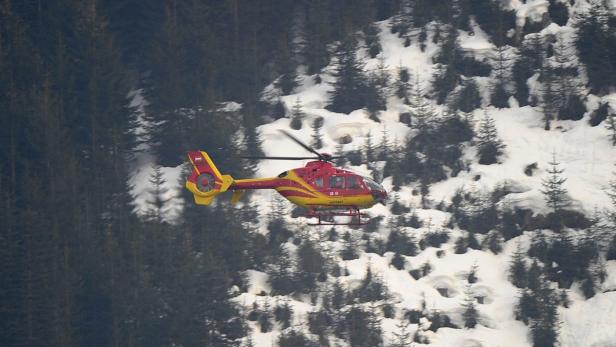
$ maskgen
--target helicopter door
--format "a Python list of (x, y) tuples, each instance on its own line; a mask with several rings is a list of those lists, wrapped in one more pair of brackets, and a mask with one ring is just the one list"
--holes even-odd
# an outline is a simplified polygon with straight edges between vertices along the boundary
[(326, 190), (326, 194), (330, 196), (331, 197), (336, 197), (343, 196), (344, 194), (344, 187), (345, 181), (344, 176), (340, 175), (334, 175), (329, 177), (328, 187)]
[(359, 176), (353, 175), (349, 175), (345, 177), (345, 187), (347, 194), (352, 195), (362, 194), (363, 190)]

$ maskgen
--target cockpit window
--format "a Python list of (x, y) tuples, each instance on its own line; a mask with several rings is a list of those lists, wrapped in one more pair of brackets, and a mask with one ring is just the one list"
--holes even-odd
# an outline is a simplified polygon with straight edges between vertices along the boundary
[(344, 177), (342, 176), (331, 176), (329, 182), (330, 188), (342, 189), (344, 184)]
[(360, 189), (361, 187), (359, 179), (359, 177), (355, 176), (347, 176), (346, 179), (346, 188), (349, 189)]
[(323, 188), (323, 178), (321, 177), (319, 177), (314, 180), (314, 185), (318, 187), (319, 188)]
[(371, 179), (366, 177), (364, 177), (364, 181), (368, 187), (372, 190), (375, 190), (380, 191), (384, 190), (383, 187)]
[(283, 177), (287, 176), (288, 172), (286, 171), (285, 171), (281, 173), (276, 177), (280, 178), (284, 178)]

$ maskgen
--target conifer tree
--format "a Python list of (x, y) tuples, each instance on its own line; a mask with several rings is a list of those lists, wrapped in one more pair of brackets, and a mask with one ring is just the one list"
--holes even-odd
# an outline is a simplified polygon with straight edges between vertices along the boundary
[(381, 134), (381, 139), (380, 143), (378, 147), (378, 154), (377, 158), (382, 161), (386, 161), (388, 160), (390, 156), (391, 146), (389, 139), (389, 132), (386, 126), (384, 124)]
[(542, 281), (546, 280), (543, 267), (538, 263), (537, 259), (533, 259), (533, 261), (527, 272), (527, 288), (533, 291), (538, 291), (542, 285)]
[(409, 330), (409, 324), (408, 320), (404, 319), (400, 320), (396, 326), (396, 330), (393, 333), (394, 337), (393, 342), (388, 347), (406, 347), (411, 345), (413, 338)]
[(273, 326), (271, 319), (272, 319), (270, 310), (271, 308), (269, 302), (269, 301), (266, 297), (265, 303), (262, 309), (259, 313), (258, 321), (260, 328), (261, 333), (266, 333), (272, 330)]
[(296, 70), (297, 66), (293, 59), (291, 49), (291, 44), (287, 34), (285, 33), (281, 35), (277, 57), (276, 68), (277, 72), (280, 76), (277, 81), (276, 85), (281, 91), (283, 95), (289, 95), (298, 85), (298, 78)]
[(299, 283), (305, 292), (311, 291), (315, 285), (316, 276), (321, 272), (325, 262), (325, 260), (323, 256), (312, 240), (304, 239), (297, 249), (297, 267), (298, 273), (295, 275), (299, 278)]
[(460, 237), (456, 240), (455, 245), (455, 253), (458, 254), (464, 254), (468, 251), (468, 247), (467, 242), (464, 237)]
[(398, 67), (398, 74), (397, 79), (395, 85), (395, 95), (400, 99), (406, 104), (410, 103), (409, 102), (409, 92), (411, 88), (410, 83), (410, 73), (406, 67)]
[(503, 244), (503, 238), (500, 232), (494, 230), (489, 232), (486, 238), (483, 243), (491, 252), (495, 254), (499, 254), (503, 249), (502, 242)]
[(614, 223), (615, 225), (616, 223), (616, 170), (613, 174), (614, 178), (610, 181), (609, 187), (607, 191), (607, 193), (611, 200), (612, 206), (612, 211), (611, 216)]
[(349, 113), (353, 111), (364, 107), (367, 103), (367, 81), (363, 74), (363, 63), (357, 59), (356, 52), (356, 43), (355, 38), (351, 37), (341, 43), (336, 54), (337, 60), (336, 68), (333, 75), (336, 79), (333, 85), (333, 89), (330, 93), (330, 103), (326, 108), (334, 112)]
[(391, 261), (391, 265), (395, 267), (395, 268), (399, 270), (403, 270), (406, 262), (404, 258), (400, 253), (396, 252), (394, 255), (394, 256)]
[(434, 58), (434, 62), (438, 64), (433, 77), (433, 90), (438, 104), (442, 104), (447, 100), (449, 93), (456, 88), (461, 80), (460, 73), (457, 68), (461, 57), (461, 51), (458, 40), (458, 30), (451, 25), (447, 25), (445, 38), (438, 55)]
[(609, 135), (608, 135), (612, 145), (616, 147), (616, 114), (613, 114), (609, 115), (606, 121), (606, 127), (609, 131)]
[(149, 179), (151, 186), (148, 191), (150, 195), (150, 199), (147, 200), (148, 206), (147, 216), (155, 222), (161, 223), (164, 219), (166, 211), (167, 213), (166, 205), (171, 199), (166, 197), (168, 190), (169, 189), (165, 187), (166, 181), (163, 176), (161, 165), (155, 165)]
[(551, 208), (553, 213), (557, 216), (569, 203), (569, 199), (566, 188), (563, 185), (567, 179), (561, 176), (565, 169), (559, 169), (560, 163), (557, 162), (555, 153), (553, 153), (552, 160), (549, 164), (551, 167), (547, 171), (549, 175), (548, 177), (543, 179), (542, 184), (544, 190), (540, 191), (544, 194), (547, 204)]
[(403, 0), (399, 2), (399, 6), (398, 13), (392, 18), (391, 27), (391, 33), (397, 33), (399, 37), (403, 38), (406, 42), (404, 44), (407, 48), (410, 44), (411, 32), (414, 26), (414, 22), (415, 16), (413, 9), (414, 9), (414, 2), (411, 0)]
[(465, 303), (463, 304), (464, 310), (462, 314), (463, 319), (465, 327), (471, 329), (475, 328), (478, 323), (479, 313), (475, 305), (475, 299), (472, 295), (470, 284), (468, 284), (465, 291)]
[(311, 127), (312, 127), (313, 132), (312, 133), (311, 148), (312, 147), (316, 149), (320, 149), (324, 146), (323, 145), (321, 130), (324, 121), (322, 117), (318, 117), (313, 120)]
[(508, 107), (508, 101), (510, 94), (508, 90), (508, 86), (510, 65), (509, 61), (511, 60), (507, 55), (507, 46), (501, 46), (496, 48), (496, 55), (493, 59), (494, 82), (492, 86), (491, 98), (490, 99), (492, 105), (498, 108), (503, 108)]
[(538, 291), (534, 293), (537, 297), (537, 303), (539, 311), (539, 316), (535, 319), (531, 320), (530, 328), (533, 339), (533, 344), (536, 346), (544, 346), (549, 347), (557, 345), (558, 331), (559, 324), (557, 308), (558, 306), (558, 299), (556, 294), (553, 289), (550, 288), (548, 283), (542, 280), (542, 284)]
[(605, 259), (609, 261), (610, 260), (616, 260), (616, 235), (614, 235), (609, 243), (606, 253)]
[(309, 347), (316, 347), (318, 344), (309, 339), (303, 332), (295, 329), (289, 329), (291, 330), (286, 330), (281, 333), (278, 338), (277, 346), (282, 347), (294, 347), (298, 346)]
[(364, 154), (365, 162), (370, 163), (374, 162), (376, 158), (374, 144), (373, 146), (372, 135), (369, 131), (365, 138), (364, 145), (362, 149)]
[(465, 113), (469, 113), (480, 107), (481, 107), (481, 98), (478, 87), (474, 79), (471, 78), (464, 80), (461, 88), (457, 94), (455, 99), (455, 108)]
[(302, 104), (300, 98), (298, 97), (292, 109), (291, 114), (291, 118), (290, 127), (295, 130), (298, 130), (302, 128), (302, 122), (305, 117), (305, 115), (302, 108)]
[(358, 258), (357, 246), (357, 242), (353, 236), (347, 231), (344, 237), (345, 240), (344, 247), (341, 252), (341, 256), (343, 260), (350, 260)]
[(375, 23), (371, 23), (364, 27), (363, 31), (364, 35), (364, 38), (368, 52), (371, 58), (376, 58), (382, 49), (378, 35), (379, 33), (379, 28)]
[[(264, 156), (261, 146), (262, 142), (260, 134), (257, 128), (257, 125), (253, 115), (250, 113), (244, 116), (244, 133), (243, 142), (241, 145), (242, 151), (246, 156), (253, 157), (257, 157)], [(256, 171), (259, 163), (256, 159), (246, 160), (242, 168), (243, 170), (242, 174), (248, 177), (253, 175)]]
[(307, 7), (306, 35), (305, 33), (306, 40), (304, 50), (305, 59), (308, 74), (312, 75), (317, 74), (328, 64), (329, 58), (329, 54), (327, 46), (331, 40), (332, 30), (332, 26), (328, 19), (330, 11), (327, 1), (320, 0), (310, 2)]
[(613, 24), (610, 23), (610, 15), (608, 2), (604, 0), (592, 0), (587, 11), (579, 13), (579, 17), (575, 21), (575, 26), (577, 29), (576, 44), (580, 59), (586, 66), (587, 72), (592, 93), (603, 93), (608, 92), (609, 88), (614, 86), (614, 82), (611, 77), (616, 69), (616, 50), (613, 44), (613, 37), (614, 33)]
[(486, 113), (480, 124), (479, 130), (477, 134), (477, 143), (479, 159), (480, 164), (488, 165), (496, 163), (499, 157), (503, 153), (504, 145), (498, 136), (494, 120)]
[(521, 244), (518, 242), (516, 250), (512, 258), (511, 264), (509, 270), (509, 279), (511, 283), (515, 286), (519, 288), (525, 288), (527, 284), (527, 271), (526, 264), (524, 260), (525, 254), (521, 249)]
[(288, 299), (284, 299), (282, 303), (277, 304), (274, 310), (274, 316), (276, 320), (281, 323), (282, 329), (285, 329), (291, 326), (291, 322), (293, 317), (293, 310), (290, 304)]
[(364, 93), (366, 110), (370, 113), (370, 118), (376, 122), (380, 122), (377, 116), (378, 111), (386, 109), (386, 101), (390, 94), (391, 85), (389, 72), (384, 59), (380, 58), (376, 69), (369, 74), (366, 81), (366, 85)]
[(419, 80), (415, 78), (412, 83), (410, 105), (412, 109), (412, 113), (414, 120), (412, 122), (417, 129), (421, 131), (429, 130), (433, 128), (436, 120), (436, 113), (434, 109), (426, 99), (423, 94), (423, 90), (421, 89)]
[(544, 79), (544, 102), (547, 103), (547, 110), (552, 113), (551, 117), (566, 120), (580, 120), (586, 111), (586, 109), (582, 101), (581, 92), (583, 88), (580, 82), (580, 77), (577, 68), (578, 63), (574, 58), (576, 55), (572, 46), (567, 43), (563, 35), (559, 35), (553, 46), (553, 56), (544, 61), (543, 77)]
[(477, 276), (477, 271), (478, 267), (477, 263), (474, 263), (471, 268), (468, 274), (467, 278), (467, 282), (470, 284), (476, 283), (478, 279)]
[(336, 166), (345, 166), (347, 162), (347, 161), (344, 150), (344, 144), (340, 143), (336, 145), (336, 150), (335, 155), (336, 157), (335, 162)]

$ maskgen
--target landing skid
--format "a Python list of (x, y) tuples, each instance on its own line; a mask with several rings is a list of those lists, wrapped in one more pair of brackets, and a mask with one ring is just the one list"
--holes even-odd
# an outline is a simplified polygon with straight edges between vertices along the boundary
[[(359, 226), (368, 224), (368, 221), (364, 221), (361, 217), (367, 217), (367, 215), (363, 213), (356, 207), (348, 207), (347, 210), (324, 210), (310, 209), (306, 217), (309, 218), (317, 218), (319, 222), (315, 223), (310, 223), (307, 225), (314, 226), (319, 226), (340, 225)], [(343, 223), (324, 221), (323, 219), (333, 219), (333, 217), (352, 217), (348, 223)]]

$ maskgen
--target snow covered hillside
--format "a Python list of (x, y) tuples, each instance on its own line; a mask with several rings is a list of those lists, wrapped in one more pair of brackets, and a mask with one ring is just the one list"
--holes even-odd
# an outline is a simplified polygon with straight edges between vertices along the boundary
[[(282, 102), (287, 115), (257, 127), (265, 154), (273, 156), (303, 155), (302, 149), (278, 132), (283, 129), (309, 144), (319, 132), (324, 146), (318, 151), (333, 153), (361, 153), (364, 162), (345, 164), (349, 169), (381, 178), (391, 197), (387, 206), (377, 205), (366, 211), (374, 222), (366, 227), (307, 227), (308, 219), (291, 215), (293, 207), (272, 191), (257, 191), (241, 204), (256, 206), (262, 218), (255, 222), (257, 232), (271, 238), (273, 218), (282, 218), (288, 233), (279, 248), (283, 259), (245, 271), (246, 288), (236, 287), (234, 302), (241, 308), (251, 332), (242, 342), (252, 346), (270, 346), (296, 343), (338, 346), (354, 345), (352, 324), (367, 324), (366, 339), (373, 332), (380, 332), (385, 346), (540, 346), (536, 331), (555, 331), (561, 346), (616, 346), (616, 293), (616, 260), (610, 260), (610, 239), (615, 232), (606, 212), (614, 207), (607, 192), (614, 177), (616, 151), (605, 123), (591, 126), (591, 118), (603, 104), (612, 115), (616, 109), (616, 92), (598, 96), (585, 89), (583, 118), (576, 120), (551, 119), (548, 131), (542, 102), (521, 105), (512, 94), (506, 99), (508, 107), (494, 107), (489, 99), (498, 77), (493, 74), (463, 78), (477, 84), (480, 106), (460, 116), (478, 133), (483, 119), (492, 119), (503, 146), (496, 164), (479, 164), (477, 138), (461, 142), (460, 170), (446, 169), (447, 178), (430, 182), (425, 195), (420, 180), (410, 179), (399, 185), (384, 170), (388, 160), (367, 161), (366, 146), (377, 151), (383, 142), (405, 151), (408, 141), (420, 133), (415, 117), (419, 106), (392, 91), (386, 97), (384, 109), (374, 113), (364, 108), (341, 114), (327, 109), (336, 79), (337, 57), (318, 75), (308, 75), (300, 65), (297, 88), (285, 95), (273, 83), (263, 91), (264, 102)], [(376, 23), (381, 52), (372, 59), (363, 40), (356, 51), (366, 74), (383, 72), (394, 82), (403, 69), (409, 72), (413, 86), (428, 105), (436, 122), (450, 117), (447, 103), (437, 104), (432, 92), (432, 80), (439, 67), (435, 60), (442, 48), (436, 41), (438, 23), (427, 23), (425, 48), (418, 42), (419, 31), (410, 35), (410, 46), (400, 34), (392, 32), (393, 18)], [(558, 161), (569, 202), (566, 208), (583, 220), (553, 229), (547, 223), (554, 208), (546, 202), (545, 183), (554, 167), (552, 160)], [(457, 44), (466, 54), (481, 62), (492, 65), (498, 50), (486, 32), (471, 17), (470, 30), (458, 30)], [(282, 290), (278, 280), (291, 280), (294, 271), (300, 272), (306, 256), (316, 248), (321, 267), (306, 290)], [(511, 1), (508, 7), (515, 10), (517, 26), (540, 21), (548, 10), (549, 1)], [(555, 317), (544, 317), (545, 313), (528, 313), (520, 302), (523, 295), (532, 293), (544, 293), (555, 306), (532, 306), (538, 311), (555, 309)], [(259, 164), (256, 177), (269, 177), (305, 164), (301, 162), (264, 161)], [(574, 40), (573, 19), (564, 25), (549, 24), (537, 35), (556, 40)], [(584, 266), (571, 265), (575, 274), (565, 277), (569, 269), (559, 254), (578, 258), (590, 239), (596, 252)], [(540, 281), (536, 288), (512, 283), (511, 269), (516, 253), (523, 253), (522, 266), (529, 282)], [(476, 232), (486, 221), (462, 225), (460, 215), (472, 219), (492, 208), (498, 220), (484, 232)], [(534, 72), (526, 81), (531, 98), (542, 99), (544, 84)], [(182, 167), (162, 169), (169, 189), (176, 189)], [(301, 129), (291, 129), (292, 113), (301, 106)], [(141, 207), (145, 204), (146, 185), (134, 189)], [(145, 164), (133, 179), (143, 183), (150, 174)], [(569, 11), (587, 11), (587, 3), (578, 1)], [(512, 232), (506, 235), (506, 215), (514, 219)], [(292, 312), (290, 322), (283, 324), (283, 312)], [(414, 122), (404, 122), (404, 114), (410, 114)], [(404, 251), (399, 248), (401, 242), (412, 246)], [(510, 47), (510, 54), (518, 54), (521, 49)], [(558, 254), (557, 246), (570, 247)], [(177, 212), (169, 212), (168, 219), (173, 220)], [(468, 323), (474, 313), (477, 324)], [(322, 126), (312, 126), (322, 117)], [(578, 79), (588, 78), (583, 71)]]

